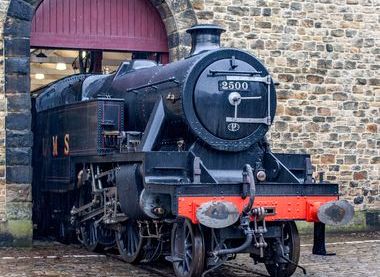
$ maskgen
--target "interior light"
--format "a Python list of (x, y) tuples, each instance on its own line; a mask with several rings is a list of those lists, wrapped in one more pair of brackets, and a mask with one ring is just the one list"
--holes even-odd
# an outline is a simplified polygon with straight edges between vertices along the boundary
[(47, 54), (46, 56), (42, 51), (41, 49), (40, 52), (40, 53), (35, 56), (38, 58), (47, 58)]
[(61, 62), (60, 62), (56, 64), (56, 69), (62, 71), (66, 70), (67, 68), (66, 64)]
[(45, 79), (45, 75), (42, 73), (36, 73), (35, 75), (35, 79), (40, 80), (41, 80)]
[(103, 74), (109, 74), (110, 73), (110, 69), (107, 65), (106, 67), (103, 67)]

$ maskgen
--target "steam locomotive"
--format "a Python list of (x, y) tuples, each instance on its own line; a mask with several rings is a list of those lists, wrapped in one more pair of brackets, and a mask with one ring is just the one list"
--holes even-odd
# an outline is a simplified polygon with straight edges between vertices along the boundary
[(115, 73), (105, 75), (79, 74), (67, 77), (36, 91), (34, 101), (33, 123), (35, 144), (33, 155), (34, 171), (34, 219), (39, 229), (50, 233), (53, 227), (60, 241), (68, 241), (74, 236), (91, 251), (117, 246), (121, 257), (127, 262), (151, 261), (162, 257), (171, 262), (177, 277), (192, 277), (204, 275), (241, 253), (249, 253), (253, 262), (264, 263), (271, 276), (291, 276), (299, 266), (300, 240), (295, 220), (314, 222), (314, 254), (326, 254), (324, 235), (325, 224), (345, 224), (353, 217), (353, 207), (339, 199), (338, 185), (314, 179), (310, 156), (306, 154), (281, 154), (272, 152), (265, 136), (274, 119), (276, 108), (276, 94), (274, 82), (264, 65), (253, 55), (237, 49), (220, 48), (220, 39), (223, 29), (215, 25), (197, 25), (188, 30), (192, 38), (192, 53), (185, 59), (165, 65), (146, 60), (135, 60), (123, 63)]

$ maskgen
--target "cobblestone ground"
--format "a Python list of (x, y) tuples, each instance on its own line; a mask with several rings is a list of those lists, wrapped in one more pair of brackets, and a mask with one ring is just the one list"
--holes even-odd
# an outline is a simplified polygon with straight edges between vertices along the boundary
[[(113, 256), (90, 253), (78, 245), (61, 245), (57, 243), (37, 241), (32, 249), (12, 249), (6, 248), (0, 249), (0, 276), (10, 277), (15, 276), (115, 276), (119, 277), (125, 276), (129, 277), (136, 276), (174, 276), (170, 265), (165, 263), (158, 264), (133, 266), (122, 262)], [(306, 268), (308, 272), (307, 276), (380, 276), (380, 232), (373, 233), (343, 235), (338, 236), (329, 236), (327, 246), (328, 252), (336, 252), (336, 256), (323, 257), (311, 255), (311, 239), (307, 237), (302, 237), (301, 256), (300, 264)], [(233, 277), (248, 276), (253, 277), (268, 276), (263, 266), (253, 264), (248, 256), (242, 255), (209, 276), (224, 276)], [(297, 270), (295, 276), (304, 276), (301, 270)]]

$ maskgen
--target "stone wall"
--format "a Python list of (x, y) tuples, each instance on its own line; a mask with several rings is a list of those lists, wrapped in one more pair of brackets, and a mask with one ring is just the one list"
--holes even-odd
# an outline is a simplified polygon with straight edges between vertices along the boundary
[(29, 68), (29, 35), (30, 31), (29, 24), (33, 16), (33, 0), (23, 1), (19, 0), (7, 1), (2, 0), (0, 4), (0, 20), (1, 46), (0, 87), (0, 162), (1, 196), (0, 203), (2, 203), (0, 226), (0, 246), (12, 244), (12, 245), (29, 246), (32, 240), (32, 205), (31, 190), (32, 170), (31, 163), (32, 143), (31, 120), (31, 108)]
[(2, 35), (3, 31), (3, 27), (9, 3), (9, 0), (1, 0), (0, 3), (0, 64), (0, 224), (5, 221), (5, 205), (6, 197), (5, 174), (5, 133), (4, 135), (5, 128), (4, 123), (5, 119), (6, 103), (4, 92), (4, 69), (3, 46), (3, 37)]
[(358, 208), (380, 209), (379, 189), (380, 185), (380, 35), (380, 2), (372, 0), (309, 0), (301, 1), (255, 0), (193, 0), (193, 7), (200, 23), (217, 23), (228, 29), (223, 38), (223, 45), (246, 49), (257, 56), (270, 69), (274, 79), (279, 81), (277, 117), (269, 135), (274, 151), (285, 152), (306, 152), (311, 154), (317, 171), (325, 171), (327, 180), (339, 182), (342, 195), (356, 204)]

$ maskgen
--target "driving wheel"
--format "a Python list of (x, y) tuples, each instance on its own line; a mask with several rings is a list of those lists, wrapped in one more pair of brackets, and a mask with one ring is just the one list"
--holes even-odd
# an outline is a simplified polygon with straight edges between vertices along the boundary
[(201, 276), (204, 270), (205, 252), (204, 241), (203, 236), (200, 229), (198, 225), (193, 225), (188, 219), (184, 219), (180, 222), (174, 224), (172, 231), (171, 242), (171, 253), (173, 260), (173, 265), (174, 271), (177, 277), (196, 277)]
[(98, 233), (98, 231), (94, 221), (90, 220), (81, 225), (80, 228), (81, 241), (88, 250), (93, 252), (101, 250), (100, 244), (99, 243), (97, 231)]
[(266, 263), (265, 265), (268, 272), (270, 276), (283, 277), (288, 277), (292, 275), (295, 271), (299, 260), (300, 252), (300, 239), (298, 231), (296, 225), (294, 221), (288, 221), (290, 222), (285, 222), (281, 225), (282, 231), (282, 247), (285, 257), (293, 262), (291, 263), (285, 260), (281, 263)]
[(123, 260), (129, 263), (137, 263), (141, 261), (143, 257), (143, 248), (145, 240), (140, 236), (139, 227), (135, 220), (129, 219), (126, 223), (120, 226), (115, 232), (115, 237), (119, 252)]

